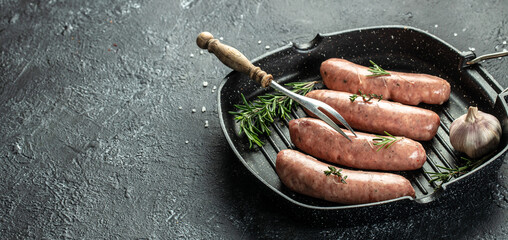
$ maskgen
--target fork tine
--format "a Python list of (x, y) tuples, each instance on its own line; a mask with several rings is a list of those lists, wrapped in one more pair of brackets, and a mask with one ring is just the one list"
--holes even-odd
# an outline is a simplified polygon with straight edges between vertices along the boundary
[(350, 141), (351, 140), (333, 120), (324, 113), (328, 112), (329, 115), (335, 118), (345, 126), (356, 136), (352, 128), (347, 123), (344, 118), (332, 108), (326, 104), (320, 101), (304, 96), (295, 93), (283, 87), (276, 82), (272, 81), (270, 86), (276, 90), (281, 92), (297, 102), (303, 107), (314, 113), (317, 117), (324, 121), (343, 136)]
[(355, 135), (355, 137), (357, 136), (353, 129), (350, 126), (346, 121), (336, 110), (331, 107), (327, 105), (321, 105), (318, 107), (322, 109), (319, 110), (325, 111), (331, 115), (335, 118), (342, 124), (350, 131)]
[(317, 108), (312, 108), (314, 109), (308, 109), (310, 110), (317, 116), (322, 120), (324, 121), (338, 132), (350, 141), (352, 140), (342, 131), (342, 130), (336, 123), (325, 114)]

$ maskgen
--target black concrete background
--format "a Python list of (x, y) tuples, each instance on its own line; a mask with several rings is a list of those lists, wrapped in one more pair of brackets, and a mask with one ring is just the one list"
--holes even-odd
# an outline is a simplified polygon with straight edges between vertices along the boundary
[[(200, 51), (194, 42), (198, 33), (205, 30), (240, 50), (251, 59), (290, 42), (305, 43), (317, 34), (378, 25), (406, 25), (426, 30), (461, 50), (473, 50), (479, 55), (508, 49), (508, 1), (485, 0), (447, 1), (250, 1), (200, 0), (59, 1), (0, 0), (0, 235), (2, 239), (226, 239), (280, 238), (301, 239), (371, 238), (382, 239), (500, 239), (508, 237), (508, 187), (506, 162), (481, 199), (458, 199), (457, 210), (444, 206), (372, 223), (342, 224), (349, 216), (342, 216), (338, 224), (311, 222), (296, 209), (279, 206), (277, 199), (247, 173), (229, 148), (220, 128), (217, 113), (217, 92), (213, 89), (230, 70), (208, 53)], [(503, 86), (508, 87), (508, 58), (491, 60), (482, 64)]]

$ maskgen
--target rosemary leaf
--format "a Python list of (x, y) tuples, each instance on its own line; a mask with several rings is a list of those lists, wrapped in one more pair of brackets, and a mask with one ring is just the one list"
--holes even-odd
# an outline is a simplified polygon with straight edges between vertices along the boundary
[(373, 139), (374, 143), (374, 145), (379, 146), (381, 146), (376, 150), (378, 151), (382, 149), (383, 148), (387, 149), (394, 143), (399, 139), (388, 133), (389, 132), (384, 131), (384, 133), (389, 136), (387, 136), (375, 135), (378, 137)]
[(357, 94), (354, 94), (349, 97), (349, 98), (351, 102), (354, 102), (358, 96)]
[(378, 99), (378, 102), (382, 100), (383, 96), (384, 95), (371, 94), (373, 93), (366, 95), (368, 94), (364, 94), (361, 90), (358, 90), (358, 94), (354, 94), (349, 97), (349, 98), (353, 103), (358, 97), (362, 97), (363, 101), (365, 102), (369, 102), (371, 99), (376, 98)]
[(347, 184), (346, 180), (347, 178), (347, 176), (343, 176), (341, 172), (342, 172), (342, 169), (338, 169), (333, 166), (328, 166), (328, 169), (330, 170), (324, 171), (324, 173), (326, 176), (335, 175), (339, 178), (342, 183)]
[(386, 71), (376, 64), (371, 60), (368, 61), (374, 66), (368, 67), (370, 68), (369, 71), (373, 73), (372, 74), (367, 76), (374, 76), (390, 75), (390, 73)]
[(424, 172), (431, 176), (431, 180), (429, 181), (430, 183), (437, 182), (442, 182), (435, 188), (441, 188), (441, 186), (445, 183), (449, 181), (453, 178), (456, 178), (461, 176), (467, 173), (481, 165), (484, 161), (490, 157), (490, 155), (488, 155), (480, 159), (474, 160), (469, 159), (461, 156), (461, 160), (466, 162), (463, 166), (455, 168), (450, 168), (438, 165), (437, 166), (437, 167), (447, 171), (437, 172)]

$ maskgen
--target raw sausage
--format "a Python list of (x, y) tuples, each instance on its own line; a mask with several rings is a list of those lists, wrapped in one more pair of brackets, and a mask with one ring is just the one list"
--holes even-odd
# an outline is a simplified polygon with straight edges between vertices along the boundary
[(399, 175), (388, 173), (361, 171), (342, 169), (341, 173), (343, 177), (347, 176), (346, 183), (342, 182), (339, 176), (331, 175), (328, 176), (323, 173), (328, 170), (329, 165), (319, 161), (312, 157), (294, 150), (285, 149), (281, 151), (277, 154), (276, 165), (276, 171), (283, 184), (293, 191), (309, 196), (334, 202), (345, 204), (358, 204), (382, 201), (407, 196), (415, 197), (415, 190), (407, 179)]
[(348, 61), (343, 59), (333, 58), (325, 61), (321, 64), (320, 71), (323, 81), (327, 88), (334, 90), (344, 91), (352, 93), (356, 93), (360, 90), (364, 93), (382, 95), (384, 99), (388, 99), (405, 104), (412, 105), (417, 105), (421, 102), (429, 104), (441, 104), (448, 100), (450, 96), (450, 84), (444, 79), (434, 76), (426, 74), (405, 73), (389, 71), (390, 75), (374, 76), (367, 76), (373, 74), (368, 68)]
[(347, 130), (343, 130), (352, 141), (349, 141), (322, 120), (309, 118), (292, 119), (289, 123), (290, 138), (297, 148), (317, 158), (345, 166), (361, 169), (396, 171), (414, 170), (422, 167), (426, 160), (426, 154), (424, 148), (420, 143), (404, 137), (388, 137), (390, 142), (393, 138), (393, 143), (389, 147), (374, 144), (381, 142), (373, 139), (380, 138), (371, 134), (356, 132), (357, 137)]
[[(389, 101), (373, 99), (367, 102), (359, 96), (353, 103), (349, 97), (353, 94), (349, 93), (330, 90), (315, 90), (308, 93), (306, 96), (322, 101), (326, 103), (339, 112), (352, 128), (371, 133), (384, 134), (385, 131), (393, 135), (404, 136), (414, 140), (425, 141), (432, 139), (436, 135), (440, 122), (440, 117), (433, 111), (413, 106), (405, 105)], [(316, 116), (310, 112), (306, 111), (310, 116)]]
[[(395, 137), (394, 142), (388, 147), (374, 144), (381, 142), (376, 140), (377, 136), (371, 134), (356, 132), (357, 137), (347, 130), (343, 130), (351, 140), (351, 142), (345, 138), (322, 120), (309, 118), (292, 119), (289, 123), (289, 130), (291, 140), (298, 149), (317, 158), (330, 162), (349, 167), (361, 169), (396, 171), (414, 170), (422, 167), (426, 160), (426, 154), (424, 148), (420, 143), (407, 138)], [(393, 140), (390, 136), (388, 140)]]

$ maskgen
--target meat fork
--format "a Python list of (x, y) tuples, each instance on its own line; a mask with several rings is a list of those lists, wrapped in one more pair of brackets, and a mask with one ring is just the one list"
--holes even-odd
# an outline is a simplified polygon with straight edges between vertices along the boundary
[(323, 102), (297, 94), (283, 87), (273, 80), (273, 76), (263, 71), (258, 67), (255, 67), (243, 54), (233, 47), (223, 44), (218, 40), (213, 38), (212, 34), (208, 32), (201, 32), (198, 36), (196, 41), (198, 46), (203, 49), (207, 49), (211, 53), (215, 54), (216, 56), (222, 63), (236, 71), (246, 74), (253, 80), (260, 84), (263, 88), (269, 86), (291, 98), (305, 108), (313, 113), (350, 141), (352, 141), (330, 117), (334, 118), (349, 130), (356, 136), (354, 131), (340, 114), (331, 107)]

